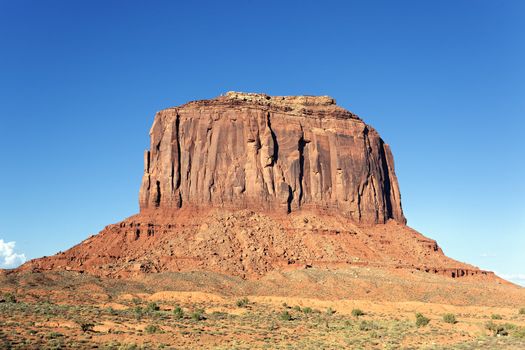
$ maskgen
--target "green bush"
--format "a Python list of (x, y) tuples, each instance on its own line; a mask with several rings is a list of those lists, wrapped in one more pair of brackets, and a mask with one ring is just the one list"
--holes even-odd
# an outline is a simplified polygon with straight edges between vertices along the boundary
[(326, 311), (326, 314), (330, 316), (336, 313), (335, 309), (334, 311), (330, 306)]
[(15, 294), (13, 293), (9, 293), (9, 292), (4, 294), (4, 298), (5, 302), (10, 303), (17, 303), (17, 299)]
[(496, 320), (502, 320), (502, 316), (498, 314), (492, 314), (491, 317), (491, 319)]
[(197, 309), (191, 314), (191, 318), (195, 321), (205, 320), (206, 318), (204, 314), (205, 314), (204, 310), (202, 309)]
[(173, 311), (173, 313), (176, 319), (182, 319), (184, 316), (184, 312), (182, 308), (178, 306), (176, 306)]
[(244, 297), (244, 298), (237, 300), (236, 303), (237, 307), (246, 307), (249, 303), (249, 302), (248, 298)]
[(364, 320), (360, 322), (359, 326), (359, 330), (362, 331), (368, 331), (375, 330), (379, 329), (379, 326), (375, 323), (372, 321), (368, 321)]
[(149, 334), (159, 333), (161, 331), (160, 327), (156, 325), (151, 324), (147, 326), (146, 325), (145, 332)]
[(146, 307), (146, 312), (152, 312), (160, 310), (160, 308), (157, 303), (153, 302), (150, 302)]
[(416, 326), (418, 327), (422, 327), (428, 325), (428, 324), (430, 321), (431, 320), (420, 313), (416, 313)]
[(308, 314), (312, 313), (313, 311), (311, 307), (304, 307), (302, 310), (303, 313)]
[(521, 315), (525, 315), (525, 308), (521, 308), (519, 311), (520, 316)]
[(515, 330), (516, 331), (512, 333), (512, 336), (517, 337), (515, 338), (525, 339), (525, 327), (519, 327), (519, 328)]
[(143, 308), (140, 306), (136, 306), (134, 309), (134, 313), (137, 320), (140, 320), (142, 318), (143, 314)]
[(351, 312), (352, 316), (356, 317), (363, 316), (365, 313), (360, 309), (353, 309)]
[(283, 311), (283, 312), (279, 314), (279, 318), (284, 321), (290, 321), (292, 320), (292, 316), (291, 315), (288, 311)]
[(455, 315), (451, 313), (448, 313), (443, 315), (443, 321), (446, 323), (454, 324), (458, 322), (457, 321)]
[(293, 307), (293, 310), (300, 312), (302, 311), (301, 307), (298, 305), (297, 305)]

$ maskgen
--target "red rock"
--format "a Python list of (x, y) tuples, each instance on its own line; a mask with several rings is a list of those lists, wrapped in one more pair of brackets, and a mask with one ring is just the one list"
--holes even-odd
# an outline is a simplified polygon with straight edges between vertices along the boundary
[(150, 132), (151, 148), (145, 154), (145, 170), (139, 197), (141, 210), (152, 208), (175, 210), (182, 207), (221, 207), (233, 209), (273, 210), (281, 212), (297, 211), (303, 208), (325, 210), (338, 213), (361, 223), (385, 223), (389, 218), (404, 223), (399, 190), (390, 149), (373, 129), (355, 115), (336, 105), (332, 98), (303, 96), (273, 97), (261, 94), (230, 93), (211, 100), (197, 101), (158, 112)]
[(193, 102), (158, 112), (150, 132), (151, 148), (145, 154), (145, 169), (139, 196), (141, 212), (117, 224), (107, 226), (103, 231), (63, 253), (30, 261), (18, 269), (31, 271), (69, 269), (101, 276), (126, 277), (147, 273), (204, 270), (248, 278), (258, 278), (273, 270), (313, 268), (344, 268), (352, 265), (415, 270), (457, 278), (494, 278), (493, 274), (446, 257), (435, 242), (406, 226), (391, 151), (375, 130), (349, 111), (337, 106), (332, 98), (304, 96), (273, 97), (261, 94), (231, 93), (214, 99)]

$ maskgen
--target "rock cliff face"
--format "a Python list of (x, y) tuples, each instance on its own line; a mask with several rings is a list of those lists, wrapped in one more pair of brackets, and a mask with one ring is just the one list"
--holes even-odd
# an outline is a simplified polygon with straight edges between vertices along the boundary
[(336, 212), (359, 223), (367, 224), (386, 223), (390, 218), (405, 224), (391, 151), (376, 131), (350, 112), (336, 105), (331, 97), (292, 96), (274, 97), (262, 94), (229, 93), (211, 100), (197, 101), (158, 112), (150, 132), (151, 148), (145, 152), (145, 169), (139, 197), (141, 211), (152, 209), (176, 210), (182, 207), (216, 207), (291, 212), (306, 208)]
[(163, 272), (210, 271), (226, 275), (257, 279), (271, 272), (289, 269), (342, 269), (361, 266), (374, 266), (393, 271), (399, 270), (420, 271), (457, 278), (494, 278), (493, 274), (453, 260), (445, 256), (437, 243), (406, 226), (390, 149), (373, 129), (353, 114), (336, 105), (330, 97), (272, 97), (260, 94), (229, 93), (215, 99), (191, 102), (182, 106), (161, 111), (156, 115), (151, 131), (151, 149), (145, 153), (145, 169), (139, 197), (141, 212), (119, 223), (108, 226), (98, 234), (59, 254), (26, 262), (19, 270), (41, 271), (62, 269), (118, 278)]

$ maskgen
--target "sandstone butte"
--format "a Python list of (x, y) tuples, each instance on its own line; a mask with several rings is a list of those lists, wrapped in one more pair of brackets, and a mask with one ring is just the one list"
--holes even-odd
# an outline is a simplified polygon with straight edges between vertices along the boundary
[(274, 270), (319, 268), (336, 269), (352, 266), (370, 266), (388, 269), (416, 270), (455, 278), (501, 280), (492, 273), (446, 257), (436, 242), (406, 226), (391, 150), (375, 130), (354, 114), (336, 105), (335, 99), (325, 96), (270, 96), (263, 94), (230, 92), (217, 98), (192, 102), (157, 112), (150, 133), (151, 147), (144, 155), (144, 172), (139, 195), (140, 213), (112, 225), (65, 252), (30, 261), (20, 267), (18, 271), (70, 270), (108, 277), (123, 278), (161, 272), (208, 271), (255, 280)]

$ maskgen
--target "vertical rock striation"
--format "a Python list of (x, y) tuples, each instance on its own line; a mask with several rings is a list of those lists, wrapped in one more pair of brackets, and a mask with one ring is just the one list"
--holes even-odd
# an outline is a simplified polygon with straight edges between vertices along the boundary
[(145, 169), (139, 197), (141, 211), (156, 209), (173, 210), (183, 207), (214, 207), (291, 212), (303, 208), (334, 211), (359, 223), (368, 224), (384, 223), (390, 219), (405, 223), (401, 205), (399, 188), (395, 174), (392, 153), (376, 131), (350, 112), (336, 105), (331, 97), (292, 96), (274, 97), (262, 94), (231, 93), (209, 100), (196, 101), (158, 112), (150, 132), (151, 142), (150, 150), (145, 152)]

